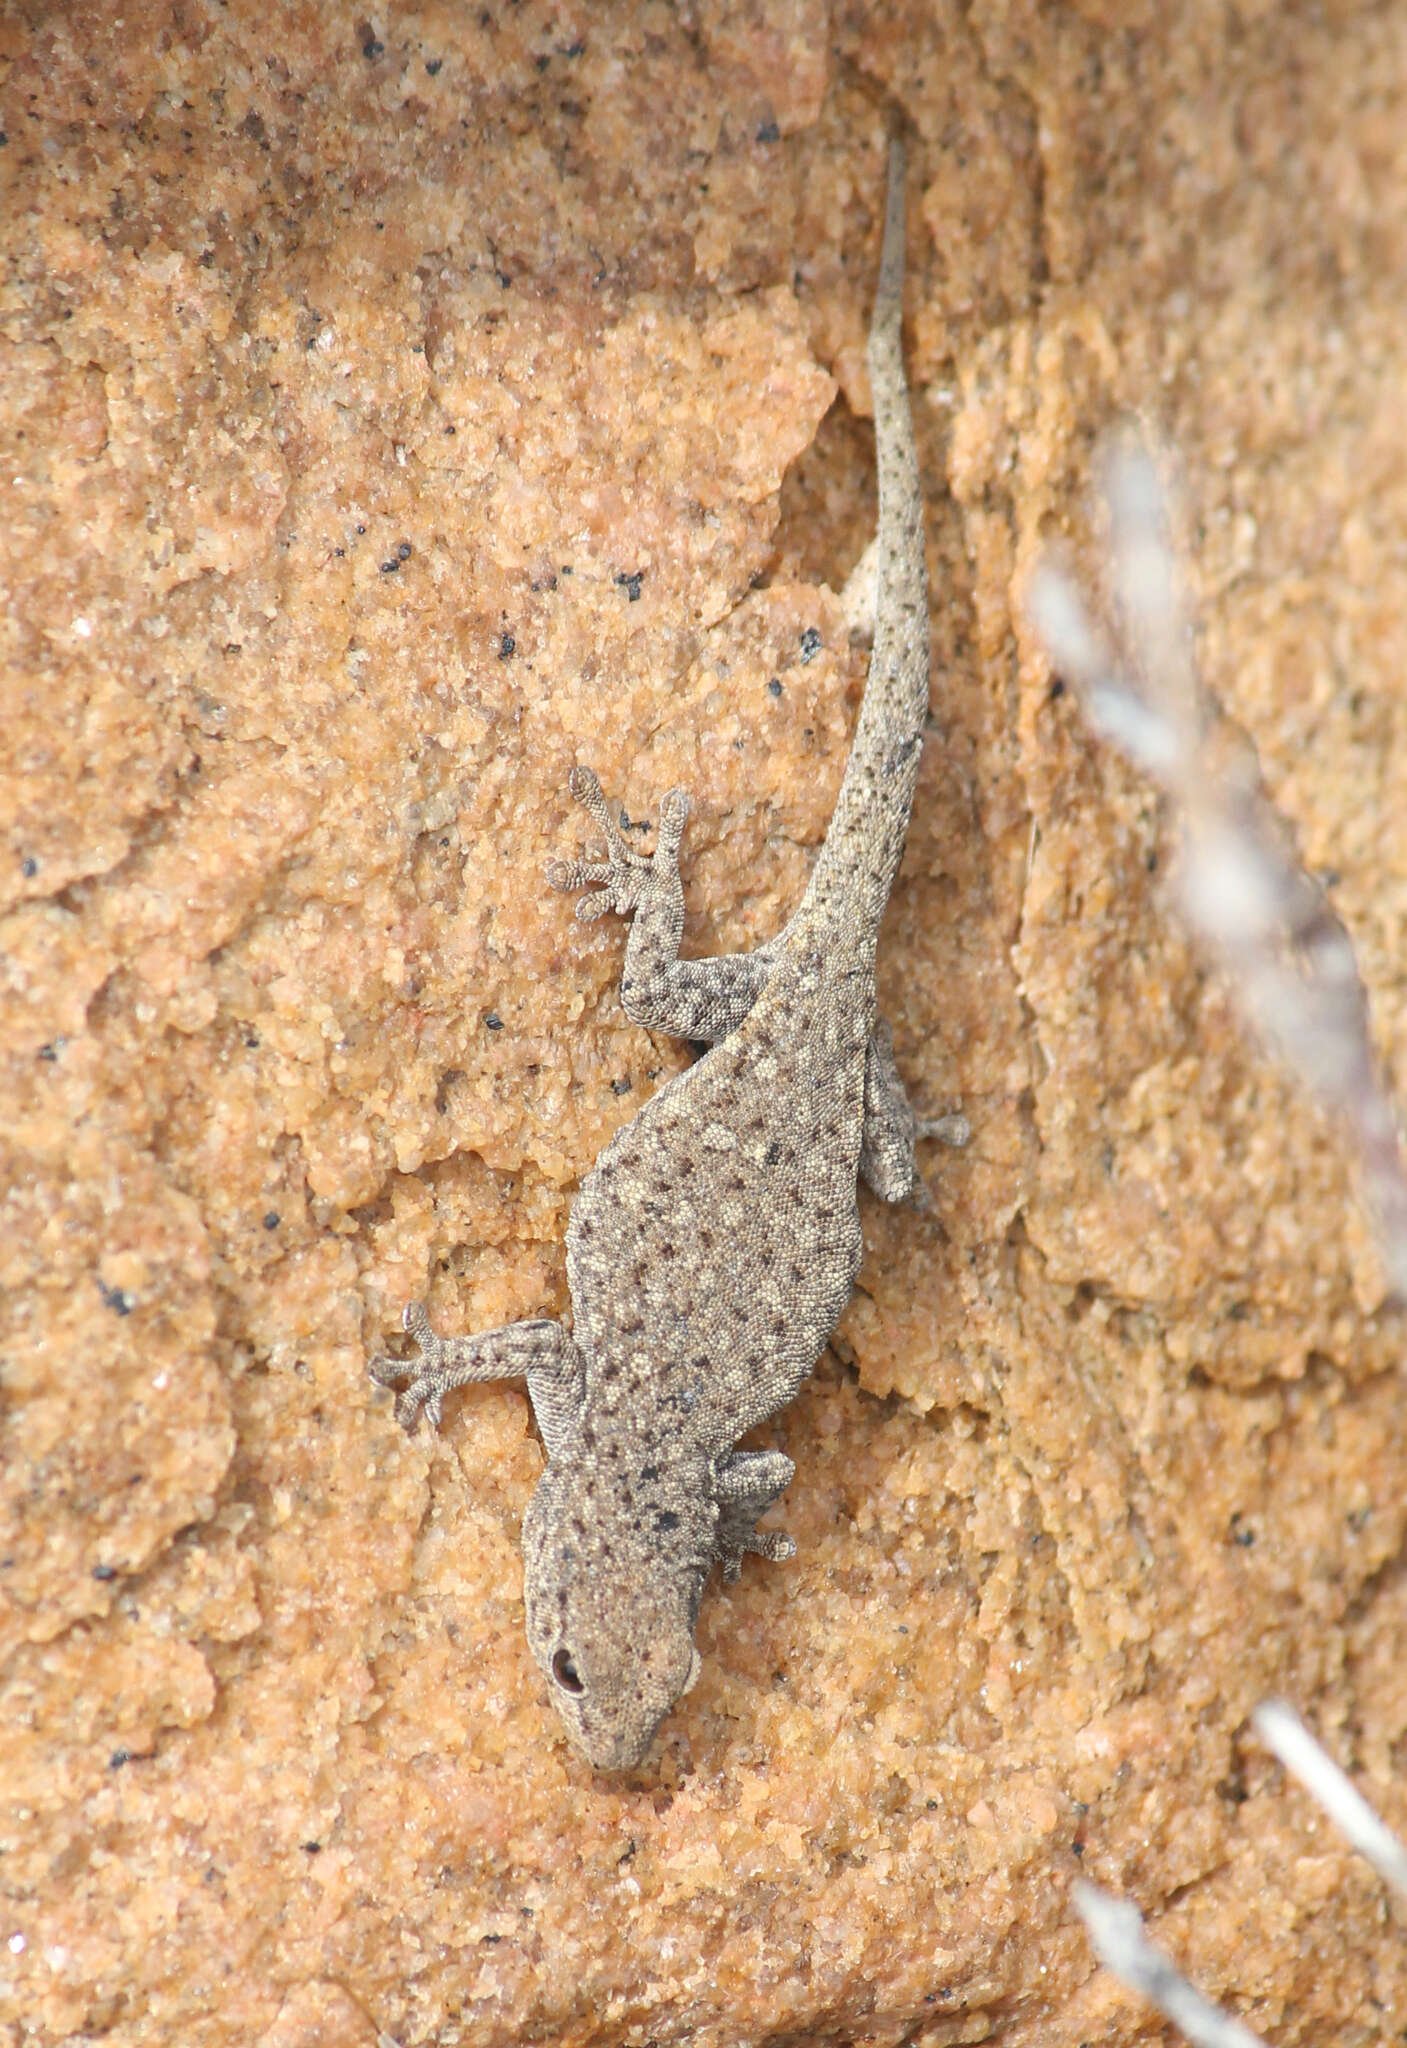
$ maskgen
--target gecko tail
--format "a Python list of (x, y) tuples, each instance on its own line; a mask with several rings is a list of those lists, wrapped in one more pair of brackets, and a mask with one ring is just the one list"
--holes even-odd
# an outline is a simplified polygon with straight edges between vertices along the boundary
[(878, 589), (873, 649), (860, 716), (831, 824), (796, 920), (811, 930), (841, 930), (872, 942), (902, 856), (929, 704), (929, 621), (922, 496), (901, 336), (905, 233), (904, 148), (897, 138), (891, 141), (883, 249), (868, 342), (868, 357), (874, 409), (878, 487)]

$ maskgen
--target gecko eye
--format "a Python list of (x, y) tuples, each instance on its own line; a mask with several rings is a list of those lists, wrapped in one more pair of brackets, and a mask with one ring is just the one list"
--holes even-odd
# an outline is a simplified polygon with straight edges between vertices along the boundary
[(551, 1668), (554, 1679), (564, 1691), (574, 1695), (583, 1694), (585, 1687), (569, 1651), (564, 1647), (558, 1649), (553, 1656)]

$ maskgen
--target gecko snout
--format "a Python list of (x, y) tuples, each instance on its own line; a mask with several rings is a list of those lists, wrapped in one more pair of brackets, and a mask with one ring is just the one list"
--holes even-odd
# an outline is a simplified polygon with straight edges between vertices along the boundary
[(642, 1762), (668, 1709), (697, 1682), (702, 1662), (691, 1639), (642, 1647), (639, 1638), (614, 1643), (585, 1636), (579, 1648), (564, 1634), (541, 1660), (551, 1681), (551, 1696), (574, 1747), (598, 1770), (630, 1769)]
[(524, 1590), (529, 1646), (547, 1682), (548, 1694), (574, 1748), (598, 1771), (632, 1769), (644, 1759), (665, 1716), (697, 1679), (701, 1664), (692, 1636), (717, 1510), (705, 1488), (703, 1470), (654, 1472), (638, 1485), (612, 1489), (591, 1464), (570, 1455), (570, 1445), (548, 1462), (524, 1521)]

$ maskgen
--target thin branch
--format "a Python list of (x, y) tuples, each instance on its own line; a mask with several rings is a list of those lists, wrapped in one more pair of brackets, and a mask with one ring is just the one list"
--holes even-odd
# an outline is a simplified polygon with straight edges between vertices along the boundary
[(1407, 1295), (1407, 1173), (1392, 1104), (1379, 1079), (1370, 1039), (1367, 997), (1347, 933), (1321, 888), (1293, 857), (1287, 828), (1265, 798), (1248, 752), (1233, 770), (1219, 763), (1218, 724), (1195, 674), (1186, 615), (1167, 531), (1166, 507), (1152, 462), (1143, 450), (1125, 443), (1102, 466), (1110, 535), (1108, 567), (1112, 609), (1121, 626), (1112, 644), (1091, 617), (1072, 578), (1048, 561), (1037, 566), (1028, 591), (1028, 613), (1057, 671), (1077, 687), (1091, 724), (1172, 797), (1184, 832), (1178, 891), (1185, 916), (1218, 965), (1250, 1023), (1277, 1048), (1317, 1102), (1344, 1120), (1353, 1143), (1393, 1288)]
[(1273, 1699), (1258, 1706), (1251, 1715), (1254, 1728), (1267, 1747), (1319, 1805), (1352, 1846), (1363, 1855), (1382, 1878), (1407, 1897), (1407, 1846), (1390, 1830), (1344, 1772), (1310, 1734), (1288, 1703)]
[(1100, 1961), (1129, 1988), (1147, 1998), (1163, 2016), (1177, 2026), (1197, 2048), (1266, 2048), (1262, 2039), (1207, 1999), (1179, 1972), (1169, 1958), (1148, 1939), (1141, 1914), (1131, 1902), (1117, 1899), (1087, 1882), (1076, 1881), (1071, 1894)]

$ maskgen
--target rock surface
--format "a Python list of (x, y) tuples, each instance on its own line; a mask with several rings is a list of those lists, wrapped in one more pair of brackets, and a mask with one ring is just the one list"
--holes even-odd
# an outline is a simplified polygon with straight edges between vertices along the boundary
[[(1022, 622), (1019, 591), (1039, 544), (1074, 532), (1097, 430), (1134, 408), (1180, 450), (1201, 662), (1356, 937), (1389, 1065), (1407, 1088), (1407, 382), (1407, 17), (1400, 8), (1068, 6), (411, 4), (390, 8), (95, 4), (10, 10), (0, 28), (5, 613), (0, 788), (1, 2042), (338, 2044), (1120, 2042), (1149, 2021), (1094, 1965), (1065, 1896), (1077, 1871), (1136, 1895), (1184, 1963), (1279, 2042), (1394, 2040), (1407, 2020), (1407, 1928), (1246, 1733), (1257, 1698), (1290, 1695), (1398, 1825), (1407, 1820), (1407, 1425), (1402, 1339), (1334, 1140), (1254, 1049), (1164, 913), (1152, 798), (1089, 740)], [(702, 1679), (635, 1778), (596, 1782), (567, 1755), (523, 1641), (517, 1527), (541, 1457), (519, 1389), (467, 1391), (436, 1442), (402, 1440), (363, 1366), (426, 1288), (444, 1331), (564, 1308), (562, 1234), (573, 1182), (685, 1050), (629, 1027), (615, 998), (620, 926), (579, 927), (538, 878), (580, 835), (566, 773), (585, 758), (638, 820), (672, 782), (694, 791), (686, 864), (692, 950), (749, 946), (782, 922), (825, 828), (864, 674), (836, 596), (874, 518), (863, 359), (889, 108), (911, 123), (910, 354), (931, 514), (936, 727), (880, 965), (903, 1068), (921, 1105), (970, 1115), (968, 1153), (926, 1152), (932, 1211), (866, 1214), (868, 1258), (833, 1354), (772, 1435), (799, 1463), (784, 1513), (800, 1556), (708, 1596)]]

